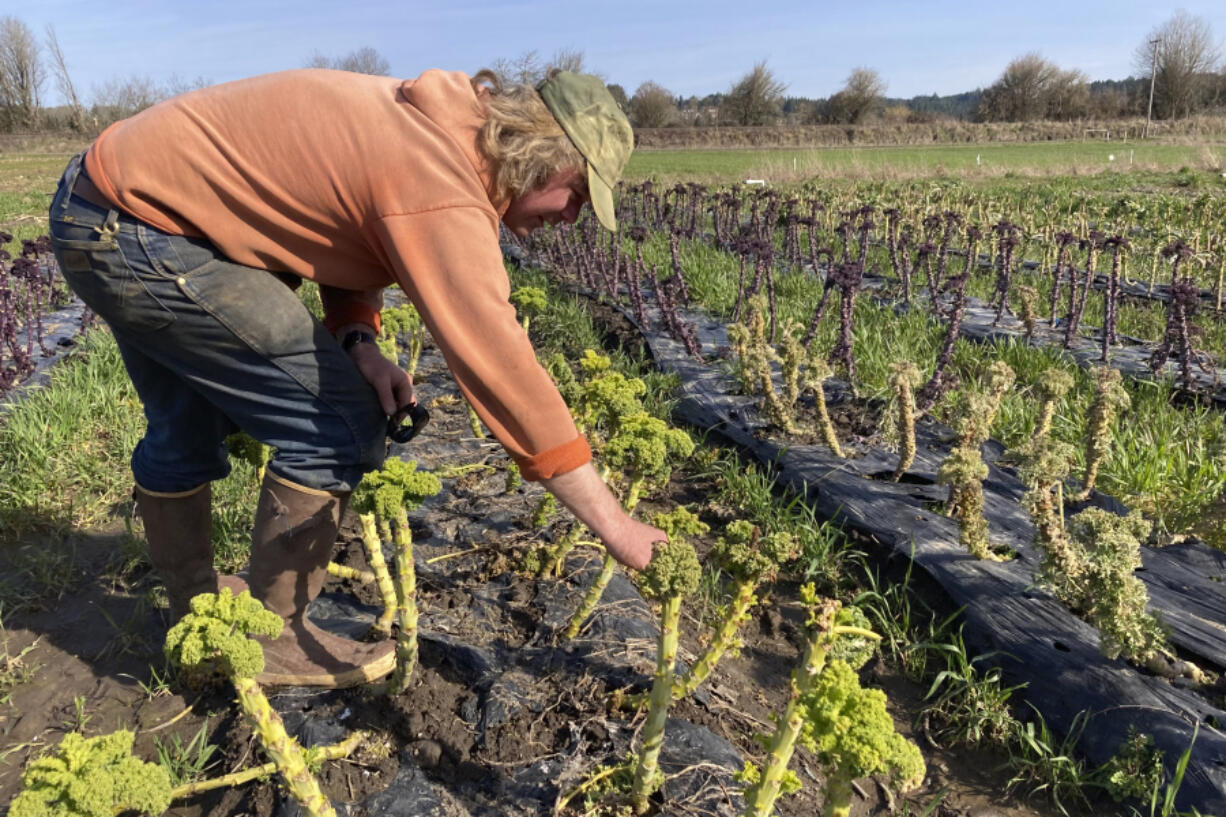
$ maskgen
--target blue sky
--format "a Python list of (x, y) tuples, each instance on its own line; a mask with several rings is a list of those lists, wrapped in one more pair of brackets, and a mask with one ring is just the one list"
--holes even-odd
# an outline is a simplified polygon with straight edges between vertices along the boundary
[[(452, 0), (448, 2), (321, 2), (317, 0), (260, 0), (208, 2), (41, 0), (1, 14), (17, 16), (41, 35), (46, 24), (53, 24), (79, 94), (88, 99), (92, 88), (110, 79), (144, 76), (163, 84), (173, 76), (219, 82), (303, 65), (315, 50), (333, 57), (363, 46), (374, 47), (389, 61), (393, 74), (412, 77), (433, 66), (474, 71), (500, 57), (511, 58), (531, 49), (547, 56), (562, 48), (583, 50), (589, 67), (630, 92), (649, 79), (682, 96), (724, 91), (756, 62), (764, 59), (793, 96), (823, 97), (837, 91), (853, 67), (874, 67), (886, 81), (888, 96), (955, 93), (990, 84), (1012, 58), (1034, 50), (1065, 68), (1080, 68), (1092, 79), (1122, 78), (1133, 72), (1133, 53), (1149, 32), (1180, 8), (1209, 22), (1219, 46), (1226, 38), (1226, 0), (1197, 0), (1174, 5), (1128, 0), (1032, 0), (1028, 3), (877, 0), (854, 2), (652, 2), (590, 3), (579, 0)], [(53, 84), (48, 81), (47, 102), (59, 100)]]

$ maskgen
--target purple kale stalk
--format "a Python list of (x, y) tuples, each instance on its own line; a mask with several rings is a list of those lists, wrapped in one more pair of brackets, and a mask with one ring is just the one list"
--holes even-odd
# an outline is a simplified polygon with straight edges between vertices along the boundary
[(994, 305), (996, 309), (993, 325), (998, 325), (1006, 311), (1010, 311), (1008, 303), (1009, 293), (1011, 286), (1015, 251), (1020, 242), (1019, 228), (1004, 219), (991, 227), (998, 237), (998, 271), (995, 290), (989, 305)]
[(943, 228), (941, 240), (937, 250), (935, 283), (932, 289), (934, 295), (942, 285), (946, 277), (949, 252), (954, 236), (963, 222), (963, 216), (955, 211), (950, 210), (944, 212), (941, 217)]
[(688, 305), (690, 301), (690, 295), (686, 284), (680, 259), (680, 236), (674, 232), (669, 235), (670, 256), (673, 274), (673, 279), (676, 283), (681, 304)]
[(845, 371), (847, 380), (855, 393), (855, 366), (853, 350), (853, 329), (854, 305), (857, 294), (863, 282), (864, 267), (858, 260), (834, 266), (832, 270), (832, 278), (840, 293), (840, 323), (839, 334), (829, 359), (832, 364), (841, 364)]
[(928, 413), (937, 402), (956, 384), (954, 376), (948, 371), (952, 361), (957, 339), (959, 337), (967, 300), (967, 286), (974, 269), (974, 260), (981, 231), (973, 225), (967, 228), (967, 261), (961, 273), (948, 279), (945, 285), (945, 291), (951, 294), (951, 304), (946, 319), (946, 332), (942, 347), (931, 375), (916, 397), (917, 412), (921, 415)]
[(1112, 263), (1104, 298), (1104, 319), (1100, 360), (1104, 363), (1108, 361), (1110, 347), (1118, 342), (1117, 328), (1119, 297), (1119, 289), (1124, 259), (1131, 245), (1128, 239), (1121, 235), (1114, 235), (1104, 241), (1104, 247), (1112, 251)]
[(626, 281), (632, 309), (639, 325), (645, 328), (649, 326), (641, 289), (641, 280), (644, 274), (644, 265), (642, 253), (642, 244), (647, 240), (647, 229), (641, 225), (635, 225), (626, 232), (635, 245), (636, 256), (633, 263), (628, 265), (626, 269)]
[(912, 298), (912, 279), (913, 267), (911, 251), (914, 241), (913, 231), (910, 226), (906, 226), (900, 232), (897, 242), (897, 250), (898, 262), (896, 270), (901, 283), (904, 303), (910, 306)]
[(1073, 270), (1069, 267), (1068, 260), (1071, 250), (1071, 246), (1076, 240), (1075, 235), (1068, 231), (1061, 231), (1055, 234), (1055, 239), (1058, 249), (1057, 256), (1053, 270), (1053, 283), (1049, 302), (1050, 326), (1055, 327), (1057, 322), (1057, 312), (1059, 295), (1062, 281), (1066, 274), (1069, 278), (1069, 286), (1073, 288)]
[(1087, 238), (1080, 241), (1080, 248), (1086, 250), (1086, 263), (1084, 273), (1078, 283), (1075, 269), (1070, 269), (1069, 311), (1065, 331), (1063, 347), (1069, 349), (1078, 330), (1095, 274), (1097, 255), (1102, 246), (1103, 234), (1096, 230), (1091, 230)]
[(812, 262), (815, 270), (819, 270), (818, 259), (824, 257), (826, 261), (826, 274), (823, 286), (823, 291), (802, 341), (803, 346), (808, 347), (816, 333), (825, 311), (831, 293), (835, 286), (836, 276), (834, 270), (835, 266), (834, 251), (830, 248), (822, 248), (815, 251), (812, 256)]
[(1181, 271), (1193, 254), (1193, 249), (1183, 241), (1178, 241), (1164, 248), (1161, 253), (1172, 260), (1171, 300), (1168, 306), (1167, 319), (1163, 341), (1151, 356), (1149, 367), (1155, 373), (1160, 372), (1172, 355), (1177, 353), (1180, 366), (1180, 383), (1182, 388), (1188, 391), (1194, 390), (1195, 385), (1192, 374), (1192, 363), (1197, 363), (1205, 369), (1204, 354), (1195, 349), (1189, 319), (1199, 303), (1199, 290), (1189, 274)]

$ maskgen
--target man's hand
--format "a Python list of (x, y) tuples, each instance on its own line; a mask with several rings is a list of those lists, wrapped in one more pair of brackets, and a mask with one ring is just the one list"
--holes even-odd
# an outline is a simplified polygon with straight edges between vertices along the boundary
[(615, 533), (602, 537), (608, 553), (618, 562), (625, 566), (638, 570), (644, 569), (652, 558), (655, 544), (668, 542), (667, 535), (661, 530), (627, 516)]
[(542, 480), (544, 487), (552, 493), (603, 541), (609, 554), (622, 565), (639, 570), (644, 569), (652, 557), (654, 544), (668, 542), (667, 536), (663, 531), (634, 519), (625, 512), (589, 462), (569, 472)]
[(414, 391), (411, 378), (405, 371), (384, 356), (376, 345), (368, 343), (358, 343), (353, 345), (349, 351), (349, 355), (363, 377), (375, 390), (384, 413), (391, 417), (400, 409), (414, 403)]

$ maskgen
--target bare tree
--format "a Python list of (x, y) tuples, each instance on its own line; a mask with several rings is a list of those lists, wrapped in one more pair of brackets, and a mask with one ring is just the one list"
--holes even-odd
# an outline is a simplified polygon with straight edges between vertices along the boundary
[(312, 54), (305, 63), (303, 67), (307, 68), (322, 69), (330, 69), (334, 68), (332, 59), (317, 49)]
[(1070, 120), (1084, 118), (1090, 111), (1089, 79), (1085, 73), (1077, 69), (1062, 70), (1058, 69), (1052, 77), (1047, 94), (1046, 118), (1053, 120)]
[(0, 121), (8, 127), (34, 127), (38, 120), (41, 89), (46, 78), (40, 58), (40, 48), (32, 30), (23, 22), (14, 17), (7, 16), (0, 19)]
[(390, 63), (372, 47), (362, 47), (351, 52), (338, 60), (335, 66), (340, 70), (379, 76), (388, 76), (390, 72)]
[(548, 60), (543, 60), (535, 50), (526, 51), (514, 58), (498, 58), (491, 63), (490, 68), (499, 78), (504, 85), (517, 84), (537, 85), (554, 69), (595, 75), (603, 80), (604, 75), (586, 66), (584, 50), (571, 48), (562, 48), (555, 51)]
[(875, 69), (864, 67), (856, 67), (849, 75), (843, 88), (828, 100), (825, 107), (828, 121), (849, 124), (861, 123), (871, 112), (882, 108), (886, 84)]
[(153, 105), (165, 98), (165, 92), (148, 76), (133, 75), (127, 78), (111, 78), (93, 88), (93, 102), (92, 111), (95, 118), (103, 124), (133, 115)]
[(636, 90), (629, 103), (629, 117), (635, 127), (651, 128), (666, 127), (673, 119), (677, 110), (673, 94), (662, 86), (652, 81), (648, 81), (641, 84)]
[(164, 99), (207, 87), (213, 84), (211, 80), (200, 75), (190, 80), (185, 79), (175, 73), (170, 75), (165, 84), (160, 90), (160, 97)]
[(46, 24), (46, 47), (51, 60), (52, 70), (59, 90), (69, 108), (69, 124), (72, 129), (82, 133), (87, 129), (85, 110), (77, 94), (66, 64), (65, 60), (52, 24)]
[(988, 121), (1028, 121), (1042, 118), (1046, 114), (1047, 91), (1059, 68), (1036, 52), (1029, 52), (1010, 61), (998, 79), (984, 91), (980, 101), (979, 118)]
[(536, 84), (543, 77), (545, 69), (538, 54), (535, 50), (529, 50), (514, 58), (497, 58), (491, 64), (491, 68), (504, 85), (517, 84)]
[(771, 123), (780, 116), (784, 92), (787, 86), (776, 79), (764, 60), (754, 65), (752, 69), (732, 86), (720, 105), (720, 119), (722, 123), (738, 125), (763, 125)]
[(1151, 31), (1142, 43), (1138, 44), (1134, 58), (1135, 66), (1142, 75), (1154, 77), (1154, 110), (1156, 118), (1175, 118), (1189, 116), (1202, 106), (1204, 93), (1209, 87), (1221, 55), (1214, 41), (1210, 25), (1204, 18), (1190, 15), (1185, 10), (1179, 10), (1168, 20)]
[(1088, 78), (1081, 70), (1064, 70), (1036, 52), (1030, 52), (1011, 61), (996, 81), (983, 92), (977, 112), (978, 119), (989, 121), (1027, 121), (1046, 118), (1066, 120), (1085, 116), (1089, 112), (1090, 102)]
[(571, 48), (562, 48), (554, 52), (546, 67), (546, 71), (553, 69), (563, 70), (578, 73), (593, 73), (585, 66), (585, 54), (583, 50)]
[(387, 76), (390, 72), (390, 66), (387, 60), (376, 50), (370, 47), (364, 47), (354, 50), (343, 56), (335, 58), (330, 58), (319, 50), (315, 51), (307, 61), (304, 67), (330, 69), (382, 76)]
[(614, 83), (609, 83), (606, 87), (620, 109), (624, 112), (629, 112), (629, 100), (624, 88), (620, 84)]

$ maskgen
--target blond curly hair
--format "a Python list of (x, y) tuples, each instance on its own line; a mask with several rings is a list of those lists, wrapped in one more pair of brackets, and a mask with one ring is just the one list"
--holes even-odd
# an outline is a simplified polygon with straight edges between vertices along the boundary
[(471, 78), (472, 85), (488, 114), (488, 119), (478, 132), (478, 147), (492, 165), (495, 190), (500, 197), (514, 197), (540, 186), (552, 174), (560, 170), (585, 170), (585, 161), (533, 87), (525, 84), (504, 85), (493, 71), (484, 68)]

